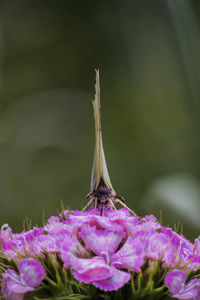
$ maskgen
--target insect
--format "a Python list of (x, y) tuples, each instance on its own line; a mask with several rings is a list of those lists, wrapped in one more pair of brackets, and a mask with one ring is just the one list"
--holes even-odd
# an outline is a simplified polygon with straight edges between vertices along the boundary
[(90, 205), (94, 205), (96, 212), (96, 208), (100, 208), (101, 215), (103, 215), (104, 209), (111, 207), (116, 210), (115, 204), (120, 203), (124, 207), (130, 211), (134, 215), (136, 215), (132, 210), (127, 207), (123, 198), (123, 197), (117, 195), (111, 183), (106, 163), (103, 147), (102, 137), (101, 120), (101, 114), (100, 93), (100, 89), (99, 70), (95, 70), (96, 72), (95, 97), (93, 101), (94, 116), (95, 122), (95, 146), (93, 166), (92, 171), (90, 191), (86, 198), (89, 200), (85, 207), (81, 210), (83, 211), (87, 209)]

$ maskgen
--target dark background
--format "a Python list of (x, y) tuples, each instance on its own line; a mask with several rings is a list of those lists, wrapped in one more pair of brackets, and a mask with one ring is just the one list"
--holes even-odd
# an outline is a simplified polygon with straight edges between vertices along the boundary
[(0, 210), (1, 224), (8, 223), (16, 231), (22, 230), (23, 219), (27, 216), (32, 219), (33, 224), (41, 224), (43, 210), (48, 216), (55, 215), (61, 199), (73, 209), (81, 209), (86, 203), (85, 196), (89, 191), (94, 145), (94, 133), (93, 114), (91, 101), (94, 96), (95, 68), (100, 68), (102, 100), (102, 112), (104, 147), (108, 167), (112, 183), (118, 194), (123, 195), (128, 205), (140, 215), (153, 213), (159, 218), (161, 210), (163, 222), (172, 226), (179, 220), (183, 225), (185, 235), (192, 239), (200, 233), (200, 141), (199, 137), (200, 113), (200, 23), (200, 1), (176, 0), (163, 1), (135, 0), (68, 1), (42, 0), (7, 0), (0, 2)]

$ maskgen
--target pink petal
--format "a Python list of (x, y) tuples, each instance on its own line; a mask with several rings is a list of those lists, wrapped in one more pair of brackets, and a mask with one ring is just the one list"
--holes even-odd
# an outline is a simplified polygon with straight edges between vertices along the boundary
[(156, 260), (161, 259), (162, 261), (164, 255), (165, 257), (167, 249), (170, 247), (170, 241), (168, 237), (162, 233), (160, 233), (152, 231), (147, 232), (145, 231), (139, 231), (135, 236), (140, 239), (141, 243), (143, 247), (144, 255), (145, 258), (155, 259)]
[(35, 227), (31, 230), (30, 230), (23, 234), (23, 236), (26, 241), (26, 242), (30, 242), (33, 241), (43, 233), (43, 230), (44, 229)]
[(91, 227), (87, 225), (82, 228), (80, 234), (79, 234), (89, 249), (93, 251), (97, 255), (101, 256), (102, 253), (108, 253), (109, 256), (113, 254), (116, 250), (124, 237), (125, 237), (125, 233), (123, 232), (111, 232), (107, 230), (99, 230), (95, 228), (97, 227)]
[(64, 263), (65, 268), (68, 269), (72, 266), (72, 263), (71, 258), (76, 256), (74, 255), (77, 254), (81, 254), (82, 249), (84, 250), (80, 244), (75, 237), (71, 238), (65, 238), (65, 240), (63, 241), (61, 249), (60, 248), (61, 257)]
[(1, 290), (6, 300), (22, 300), (24, 296), (24, 295), (27, 291), (31, 291), (33, 288), (22, 285), (20, 278), (20, 277), (15, 271), (11, 269), (8, 269), (4, 272), (1, 285)]
[(109, 278), (103, 280), (95, 281), (94, 280), (93, 285), (102, 290), (107, 291), (113, 291), (117, 290), (130, 280), (130, 276), (131, 277), (129, 273), (118, 270), (116, 268), (112, 267), (110, 267), (112, 271), (112, 276)]
[(6, 294), (3, 294), (5, 298), (5, 300), (23, 300), (24, 298), (24, 293), (21, 294), (13, 292), (9, 290)]
[(0, 238), (2, 240), (3, 240), (7, 241), (12, 239), (12, 229), (7, 225), (9, 224), (5, 224), (1, 227)]
[(50, 224), (53, 224), (61, 221), (59, 217), (57, 216), (52, 216), (46, 221)]
[(140, 273), (140, 269), (144, 262), (144, 257), (142, 249), (142, 246), (139, 239), (137, 239), (133, 240), (130, 236), (121, 249), (114, 254), (111, 259), (114, 266), (118, 268), (125, 268), (133, 270), (138, 273), (139, 271)]
[(183, 235), (180, 235), (174, 232), (172, 229), (168, 228), (162, 228), (162, 232), (170, 239), (170, 246), (166, 251), (163, 257), (164, 264), (163, 265), (164, 267), (169, 266), (169, 265), (175, 267), (179, 262), (181, 267), (182, 266), (183, 266), (189, 262), (190, 262), (190, 255), (195, 252), (193, 252), (194, 247), (192, 243), (186, 239)]
[(157, 259), (157, 260), (160, 259), (162, 260), (164, 255), (166, 251), (169, 246), (169, 238), (167, 237), (162, 233), (157, 233), (157, 232), (153, 234), (152, 235), (150, 239), (150, 252), (145, 254), (147, 258), (149, 254), (150, 255), (153, 254), (152, 258)]
[(49, 252), (50, 253), (60, 253), (60, 251), (62, 248), (62, 243), (64, 242), (65, 236), (66, 235), (59, 234), (55, 232), (56, 233), (52, 233), (45, 235), (41, 235), (36, 241), (33, 245), (33, 249), (35, 249), (37, 254), (38, 250), (36, 247), (40, 246), (39, 247), (41, 253), (45, 251)]
[(24, 259), (19, 262), (18, 268), (20, 272), (20, 276), (22, 281), (27, 285), (32, 287), (39, 286), (41, 281), (44, 279), (46, 273), (44, 268), (40, 262), (35, 259), (31, 258), (27, 258), (25, 259)]
[(69, 253), (67, 252), (61, 251), (61, 259), (62, 259), (64, 263), (65, 269), (69, 269), (71, 267), (71, 263)]
[(170, 292), (170, 293), (175, 294), (180, 292), (184, 289), (185, 283), (187, 277), (186, 273), (180, 270), (176, 269), (173, 270), (167, 273), (167, 275), (165, 277), (165, 283), (168, 288)]
[[(120, 216), (124, 216), (128, 217), (130, 216), (130, 212), (125, 208), (122, 208), (117, 210), (110, 208), (105, 208), (103, 211), (103, 217), (111, 218), (112, 217), (117, 215)], [(74, 211), (73, 214), (75, 216), (86, 215), (88, 216), (93, 215), (102, 217), (101, 214), (101, 210), (100, 208), (96, 208), (96, 210), (93, 206), (90, 210), (82, 212), (78, 211)], [(63, 213), (67, 212), (69, 211), (66, 211)]]
[(195, 254), (196, 252), (199, 256), (200, 254), (200, 237), (196, 239), (195, 240), (194, 244)]
[(157, 218), (153, 215), (147, 215), (140, 220), (145, 223), (145, 222), (156, 223), (157, 222)]
[(71, 226), (62, 222), (53, 222), (55, 223), (48, 224), (44, 226), (45, 231), (47, 231), (48, 233), (57, 234), (55, 233), (59, 234), (66, 235), (70, 236), (72, 231), (72, 230)]
[(34, 289), (34, 288), (30, 286), (26, 286), (21, 283), (18, 283), (13, 281), (9, 281), (7, 285), (7, 288), (13, 292), (17, 294), (17, 293), (22, 294), (23, 292), (23, 294), (29, 291), (35, 290)]
[(88, 259), (75, 258), (73, 262), (73, 267), (74, 271), (73, 272), (74, 276), (76, 279), (85, 283), (90, 283), (96, 280), (99, 280), (106, 279), (112, 276), (112, 274), (109, 266), (105, 264), (104, 260), (100, 257), (96, 257)]
[(75, 225), (79, 227), (83, 225), (84, 224), (88, 224), (91, 226), (95, 226), (98, 228), (102, 229), (106, 229), (114, 231), (123, 231), (124, 229), (122, 225), (112, 222), (109, 217), (104, 217), (96, 215), (81, 215), (77, 216), (73, 215), (70, 215), (69, 218), (70, 221)]
[(198, 279), (194, 279), (185, 285), (185, 286), (182, 292), (175, 294), (173, 294), (173, 297), (179, 299), (196, 299), (196, 300), (200, 299), (200, 280)]

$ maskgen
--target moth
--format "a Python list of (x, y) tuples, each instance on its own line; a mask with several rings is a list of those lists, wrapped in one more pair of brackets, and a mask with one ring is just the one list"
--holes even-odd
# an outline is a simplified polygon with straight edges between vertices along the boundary
[(95, 97), (92, 103), (93, 103), (95, 126), (95, 147), (93, 164), (91, 180), (90, 191), (86, 198), (89, 200), (85, 207), (81, 210), (83, 211), (87, 209), (90, 205), (94, 205), (96, 212), (96, 208), (100, 208), (101, 215), (103, 215), (104, 209), (111, 207), (116, 210), (115, 204), (120, 203), (124, 207), (130, 211), (133, 215), (137, 215), (130, 209), (126, 205), (123, 197), (117, 195), (113, 187), (112, 186), (107, 167), (103, 147), (102, 137), (101, 116), (100, 91), (100, 87), (99, 70), (95, 70), (96, 72)]

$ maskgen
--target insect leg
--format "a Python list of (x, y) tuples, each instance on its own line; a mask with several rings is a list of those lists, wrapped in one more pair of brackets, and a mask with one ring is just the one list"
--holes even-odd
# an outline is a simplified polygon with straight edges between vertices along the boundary
[(115, 203), (119, 203), (125, 208), (131, 212), (134, 216), (137, 216), (137, 214), (130, 209), (124, 202), (123, 204), (123, 201), (119, 199), (115, 199)]
[(103, 216), (104, 208), (102, 205), (100, 208), (100, 216)]
[(93, 193), (94, 192), (91, 192), (87, 194), (86, 199), (90, 199)]
[(94, 202), (95, 200), (95, 209), (94, 212), (96, 216), (97, 201), (97, 198), (96, 196)]
[(111, 206), (115, 209), (114, 210), (118, 211), (117, 210), (112, 200), (110, 200), (110, 202)]
[(123, 202), (124, 203), (125, 203), (125, 199), (121, 196), (117, 195), (114, 197), (117, 198)]
[(94, 200), (94, 198), (95, 197), (91, 198), (84, 208), (81, 210), (81, 212), (86, 210), (91, 204)]

